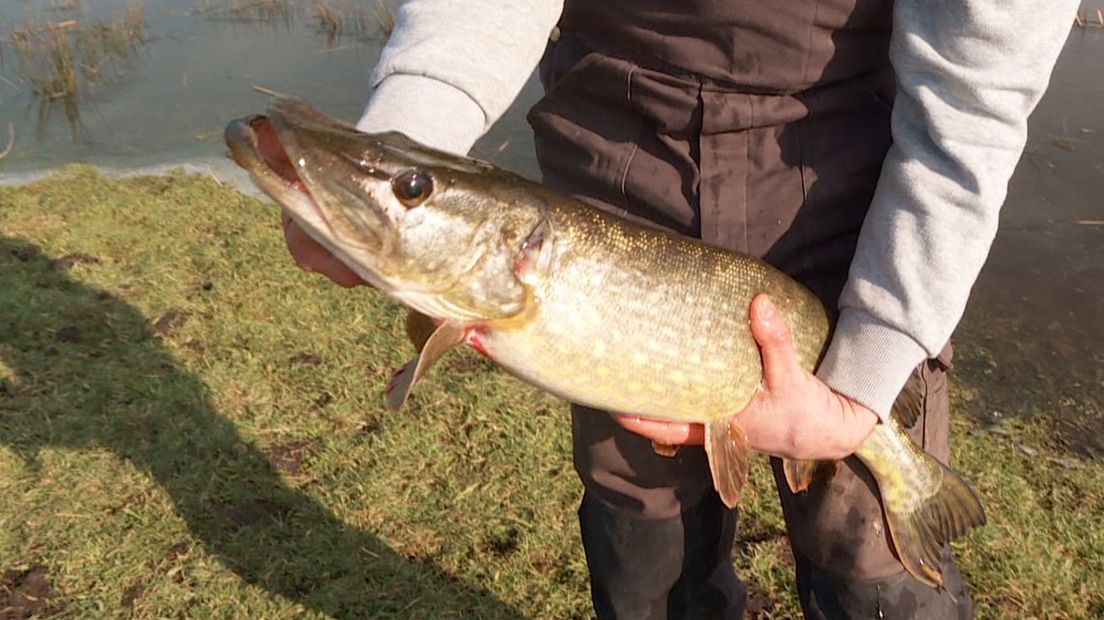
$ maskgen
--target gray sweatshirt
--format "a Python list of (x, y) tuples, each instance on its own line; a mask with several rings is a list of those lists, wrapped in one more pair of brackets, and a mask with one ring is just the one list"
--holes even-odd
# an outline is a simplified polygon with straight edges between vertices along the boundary
[[(923, 360), (937, 356), (963, 314), (970, 290), (988, 254), (1011, 175), (1026, 143), (1026, 119), (1040, 99), (1080, 0), (896, 0), (890, 53), (899, 87), (892, 117), (893, 144), (888, 153), (840, 301), (840, 319), (817, 375), (833, 389), (873, 409), (884, 420), (911, 371)], [(399, 130), (421, 142), (455, 153), (464, 153), (501, 115), (518, 94), (539, 59), (562, 8), (562, 0), (406, 0), (399, 12), (396, 27), (372, 76), (373, 94), (358, 125), (364, 131)]]

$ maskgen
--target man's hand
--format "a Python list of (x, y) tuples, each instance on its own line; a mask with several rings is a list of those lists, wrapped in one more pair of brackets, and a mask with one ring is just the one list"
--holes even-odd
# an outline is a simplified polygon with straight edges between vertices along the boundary
[(309, 272), (321, 273), (339, 285), (347, 288), (365, 284), (359, 276), (343, 263), (335, 257), (324, 247), (309, 237), (286, 212), (282, 212), (281, 218), (286, 242), (290, 253), (299, 267)]
[[(794, 350), (792, 336), (781, 315), (777, 313), (766, 295), (757, 295), (750, 308), (750, 327), (761, 353), (764, 371), (763, 384), (747, 407), (735, 416), (747, 435), (751, 448), (757, 451), (792, 459), (821, 460), (839, 459), (853, 453), (873, 429), (878, 420), (874, 411), (834, 391), (799, 364)], [(704, 435), (701, 424), (672, 423), (615, 413), (615, 419), (625, 428), (662, 445), (689, 445), (702, 443)]]

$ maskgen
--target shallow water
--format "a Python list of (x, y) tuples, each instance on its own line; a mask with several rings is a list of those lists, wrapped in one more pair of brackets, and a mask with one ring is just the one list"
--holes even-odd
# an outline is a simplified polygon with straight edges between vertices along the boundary
[[(983, 398), (976, 413), (986, 420), (1041, 414), (1055, 419), (1072, 446), (1097, 452), (1104, 450), (1104, 332), (1098, 321), (1104, 314), (1104, 200), (1104, 81), (1099, 76), (1104, 57), (1104, 29), (1074, 29), (1060, 60), (1049, 91), (1031, 121), (1029, 147), (1012, 181), (999, 235), (957, 335), (959, 380)], [(191, 161), (228, 177), (235, 173), (223, 154), (222, 130), (228, 119), (264, 109), (268, 96), (251, 90), (254, 85), (306, 98), (329, 114), (355, 121), (369, 92), (368, 73), (378, 57), (384, 36), (377, 30), (331, 40), (316, 28), (304, 1), (288, 20), (259, 23), (210, 21), (192, 13), (201, 1), (148, 0), (143, 4), (145, 42), (117, 81), (87, 90), (79, 108), (84, 137), (75, 143), (59, 106), (54, 103), (48, 121), (39, 121), (40, 104), (19, 71), (9, 39), (10, 32), (31, 22), (106, 19), (121, 12), (121, 0), (85, 0), (80, 11), (51, 11), (56, 2), (42, 0), (0, 3), (0, 36), (4, 60), (0, 73), (0, 150), (6, 142), (6, 125), (16, 128), (16, 146), (0, 166), (0, 178), (12, 179), (76, 160), (128, 170)], [(506, 117), (477, 145), (474, 154), (531, 177), (537, 174), (524, 113), (540, 92), (532, 79)], [(343, 4), (372, 10), (374, 0)]]
[[(146, 42), (127, 68), (125, 76), (115, 83), (91, 88), (79, 107), (87, 138), (74, 143), (60, 105), (54, 104), (48, 123), (39, 123), (40, 100), (29, 93), (29, 87), (18, 68), (11, 45), (5, 49), (6, 62), (0, 73), (24, 88), (17, 94), (8, 83), (0, 83), (0, 127), (15, 122), (18, 144), (6, 163), (6, 173), (21, 173), (75, 160), (125, 168), (195, 158), (219, 158), (224, 150), (221, 133), (227, 119), (263, 108), (269, 96), (251, 90), (255, 84), (280, 92), (307, 94), (321, 109), (346, 118), (355, 118), (368, 92), (367, 74), (379, 54), (380, 40), (337, 40), (333, 46), (306, 24), (212, 22), (189, 12), (201, 3), (150, 0), (144, 4)], [(48, 5), (43, 2), (23, 3), (24, 14), (3, 19), (11, 26), (28, 21), (77, 19), (85, 23), (120, 12), (123, 1), (90, 3), (92, 18), (70, 13), (39, 12), (39, 20), (30, 16), (28, 7)], [(7, 2), (2, 12), (6, 12), (22, 4)]]
[[(39, 121), (42, 99), (33, 95), (25, 75), (21, 74), (9, 33), (32, 24), (76, 20), (83, 24), (119, 16), (127, 3), (120, 0), (84, 1), (79, 11), (49, 11), (50, 1), (0, 3), (0, 32), (4, 61), (0, 71), (0, 149), (6, 142), (6, 126), (13, 123), (17, 141), (0, 174), (17, 176), (75, 161), (125, 168), (198, 160), (217, 168), (225, 162), (222, 132), (228, 119), (263, 110), (270, 96), (253, 90), (254, 86), (303, 97), (327, 113), (355, 122), (369, 93), (369, 74), (379, 56), (384, 37), (374, 24), (363, 33), (330, 38), (317, 27), (308, 2), (291, 0), (292, 12), (289, 20), (243, 22), (210, 20), (194, 12), (204, 6), (203, 1), (149, 0), (143, 4), (145, 42), (126, 68), (122, 78), (107, 85), (93, 85), (80, 98), (80, 119), (85, 136), (75, 142), (59, 101), (47, 106), (49, 120)], [(522, 109), (517, 106), (499, 127), (481, 141), (477, 153), (519, 170), (536, 171)], [(377, 4), (374, 0), (337, 2), (333, 3), (373, 20)], [(531, 100), (537, 95), (536, 83), (529, 83), (524, 99)], [(214, 7), (242, 0), (208, 0)]]

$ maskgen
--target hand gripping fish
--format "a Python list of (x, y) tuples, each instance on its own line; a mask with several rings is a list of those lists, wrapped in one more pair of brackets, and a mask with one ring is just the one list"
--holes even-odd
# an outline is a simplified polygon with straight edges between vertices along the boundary
[[(466, 342), (516, 377), (566, 400), (601, 409), (705, 425), (705, 445), (714, 484), (727, 506), (736, 505), (748, 471), (749, 444), (732, 416), (747, 405), (762, 380), (761, 356), (748, 327), (748, 308), (754, 295), (767, 292), (791, 328), (800, 363), (812, 371), (825, 347), (830, 328), (822, 303), (806, 289), (767, 263), (683, 237), (630, 223), (482, 162), (436, 151), (396, 133), (365, 134), (294, 99), (276, 98), (265, 114), (232, 121), (225, 136), (234, 160), (314, 238), (374, 287), (432, 320), (435, 326), (414, 360), (397, 373), (389, 389), (388, 406), (398, 409), (412, 386), (446, 350)], [(909, 574), (934, 587), (941, 586), (940, 557), (944, 545), (986, 521), (979, 501), (959, 476), (915, 445), (896, 420), (880, 424), (855, 453), (876, 479), (893, 548)], [(794, 492), (806, 489), (823, 464), (787, 461), (783, 470)]]

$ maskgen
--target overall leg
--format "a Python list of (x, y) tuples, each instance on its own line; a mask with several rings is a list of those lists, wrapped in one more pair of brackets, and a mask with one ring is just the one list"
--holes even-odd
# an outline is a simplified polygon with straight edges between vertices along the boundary
[(702, 447), (684, 447), (672, 458), (656, 455), (649, 441), (622, 429), (607, 413), (574, 405), (572, 409), (575, 467), (586, 488), (578, 516), (590, 574), (592, 596), (599, 619), (702, 619), (735, 620), (743, 617), (746, 591), (732, 569), (731, 554), (738, 511), (726, 509), (713, 489)]
[[(832, 483), (814, 485), (808, 492), (796, 495), (789, 492), (778, 460), (772, 462), (795, 557), (799, 597), (806, 617), (816, 619), (867, 618), (965, 619), (973, 617), (973, 605), (948, 548), (943, 565), (944, 587), (937, 590), (921, 583), (905, 573), (892, 551), (873, 479), (861, 464), (851, 457), (845, 461)], [(927, 451), (945, 463), (949, 462), (949, 409), (946, 372), (950, 359), (950, 345), (937, 359), (926, 362), (916, 369), (894, 405), (894, 415), (905, 422), (913, 439)]]

